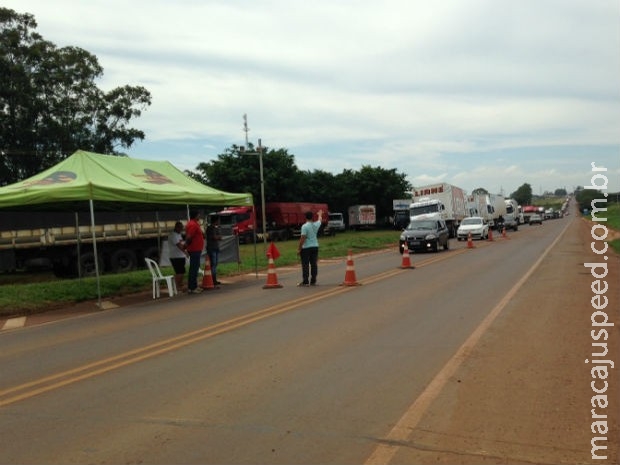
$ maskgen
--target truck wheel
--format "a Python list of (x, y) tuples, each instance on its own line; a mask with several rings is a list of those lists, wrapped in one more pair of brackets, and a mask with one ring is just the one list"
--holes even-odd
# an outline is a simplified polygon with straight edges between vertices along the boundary
[[(91, 277), (96, 275), (96, 270), (95, 257), (94, 253), (90, 252), (86, 252), (81, 255), (79, 264), (81, 271), (81, 275), (84, 277)], [(98, 262), (100, 267), (102, 263), (101, 257)], [(101, 267), (99, 270), (102, 271)]]
[(137, 259), (134, 251), (124, 248), (123, 249), (119, 249), (113, 252), (110, 258), (110, 268), (113, 273), (124, 272), (132, 271), (136, 269)]

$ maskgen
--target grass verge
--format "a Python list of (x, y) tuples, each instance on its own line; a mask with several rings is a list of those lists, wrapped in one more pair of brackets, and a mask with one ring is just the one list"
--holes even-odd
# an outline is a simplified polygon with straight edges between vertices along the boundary
[[(36, 276), (29, 275), (25, 278), (33, 282), (0, 284), (0, 317), (32, 314), (68, 306), (76, 303), (98, 299), (97, 282), (95, 277), (69, 280), (55, 278), (51, 273)], [(360, 232), (349, 231), (330, 237), (320, 237), (320, 258), (325, 259), (346, 256), (349, 250), (354, 254), (393, 246), (396, 252), (399, 232), (391, 230), (377, 230)], [(104, 275), (100, 276), (101, 298), (127, 295), (151, 290), (151, 275), (147, 269), (127, 273)], [(226, 263), (218, 265), (218, 277), (222, 278), (235, 275), (249, 273), (267, 268), (266, 247), (262, 242), (257, 244), (240, 245), (240, 263)], [(277, 266), (285, 266), (299, 263), (297, 252), (298, 240), (275, 243), (280, 255), (276, 262)], [(163, 267), (162, 272), (166, 274), (172, 274), (172, 268)]]

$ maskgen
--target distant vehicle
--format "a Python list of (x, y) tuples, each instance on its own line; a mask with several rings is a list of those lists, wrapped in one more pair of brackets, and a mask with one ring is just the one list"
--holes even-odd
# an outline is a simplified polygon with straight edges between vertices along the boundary
[(395, 230), (401, 230), (405, 228), (408, 224), (410, 220), (409, 207), (411, 203), (411, 199), (393, 199), (393, 217), (392, 224)]
[(480, 240), (487, 239), (489, 234), (489, 225), (484, 221), (482, 217), (470, 217), (463, 219), (457, 231), (457, 238), (459, 241), (468, 239), (470, 233), (473, 239), (478, 239)]
[[(319, 211), (328, 212), (328, 205), (320, 203), (292, 202), (267, 202), (265, 206), (266, 225), (262, 226), (262, 215), (260, 207), (249, 206), (229, 207), (208, 216), (219, 218), (221, 228), (226, 231), (230, 230), (233, 234), (238, 236), (241, 243), (249, 243), (254, 242), (256, 236), (266, 233), (269, 240), (275, 241), (280, 240), (287, 240), (299, 236), (301, 227), (306, 221), (305, 215), (308, 210), (315, 213)], [(323, 217), (319, 234), (330, 235), (330, 230), (327, 217)]]
[(335, 231), (346, 231), (346, 226), (344, 220), (343, 213), (328, 213), (328, 226), (330, 230)]
[(534, 213), (529, 216), (529, 223), (530, 225), (537, 224), (542, 225), (542, 218), (540, 214)]
[[(508, 216), (508, 205), (507, 201), (502, 195), (496, 194), (488, 194), (479, 193), (468, 196), (468, 204), (469, 216), (478, 216), (488, 223), (490, 228), (500, 230), (504, 227), (513, 227), (512, 222), (508, 225), (506, 219)], [(519, 207), (514, 200), (510, 199), (514, 203), (513, 208)]]
[(449, 250), (449, 229), (444, 220), (440, 219), (413, 219), (401, 234), (399, 241), (399, 249), (401, 254), (403, 253), (405, 242), (409, 251), (429, 251), (438, 252), (439, 248), (443, 246), (444, 250)]
[(507, 229), (513, 229), (514, 231), (518, 231), (518, 226), (520, 223), (520, 216), (518, 203), (514, 199), (510, 198), (504, 200), (505, 204), (506, 212), (504, 216), (504, 227)]
[(349, 207), (348, 210), (349, 228), (354, 230), (365, 229), (372, 229), (376, 227), (376, 205), (355, 205)]

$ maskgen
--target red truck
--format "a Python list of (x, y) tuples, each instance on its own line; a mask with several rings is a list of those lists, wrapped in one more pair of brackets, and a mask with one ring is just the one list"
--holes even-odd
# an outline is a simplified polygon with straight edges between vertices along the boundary
[(266, 232), (270, 241), (287, 240), (294, 237), (299, 237), (301, 226), (306, 222), (305, 213), (311, 210), (315, 215), (314, 220), (318, 219), (315, 214), (320, 210), (324, 212), (320, 234), (331, 234), (327, 226), (328, 220), (328, 205), (320, 203), (294, 202), (267, 202), (265, 208), (266, 229), (262, 225), (262, 213), (260, 207), (248, 206), (228, 207), (209, 216), (218, 217), (220, 221), (220, 227), (225, 230), (229, 228), (233, 234), (238, 235), (240, 242), (245, 243), (253, 242), (255, 232), (259, 235)]

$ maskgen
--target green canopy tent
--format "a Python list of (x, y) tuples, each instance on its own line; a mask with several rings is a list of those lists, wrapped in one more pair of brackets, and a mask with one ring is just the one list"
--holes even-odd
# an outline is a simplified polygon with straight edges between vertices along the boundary
[[(94, 201), (104, 204), (121, 203), (147, 204), (160, 206), (187, 205), (236, 206), (253, 204), (252, 194), (246, 193), (231, 193), (218, 190), (202, 184), (187, 176), (167, 161), (152, 161), (93, 153), (80, 150), (56, 165), (32, 177), (14, 184), (0, 187), (0, 209), (11, 209), (53, 204), (55, 208), (64, 208), (75, 203), (88, 201), (93, 232), (93, 244), (95, 259), (97, 255), (95, 229)], [(95, 266), (100, 305), (99, 266), (96, 259)]]

